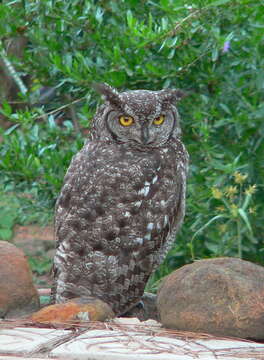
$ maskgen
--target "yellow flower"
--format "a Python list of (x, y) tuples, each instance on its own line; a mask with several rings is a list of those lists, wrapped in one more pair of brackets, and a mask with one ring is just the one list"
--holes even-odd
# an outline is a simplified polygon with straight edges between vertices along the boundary
[(216, 210), (220, 212), (224, 212), (225, 211), (225, 207), (223, 206), (220, 206), (216, 207)]
[(232, 198), (238, 191), (237, 187), (235, 186), (228, 186), (230, 187), (226, 188), (225, 192), (228, 197)]
[(256, 188), (257, 188), (256, 184), (252, 185), (251, 185), (245, 190), (245, 194), (247, 195), (251, 195), (255, 193), (256, 192)]
[(247, 174), (241, 174), (241, 173), (237, 171), (237, 173), (236, 171), (233, 175), (235, 179), (234, 181), (236, 182), (234, 183), (241, 184), (245, 181), (248, 176)]
[(231, 207), (231, 212), (232, 216), (237, 217), (238, 213), (238, 208), (236, 204), (232, 204)]
[(216, 199), (221, 199), (223, 197), (223, 193), (216, 187), (214, 187), (210, 190), (212, 191), (212, 196)]
[(250, 207), (249, 209), (249, 213), (252, 214), (256, 214), (256, 207), (254, 206), (255, 207)]

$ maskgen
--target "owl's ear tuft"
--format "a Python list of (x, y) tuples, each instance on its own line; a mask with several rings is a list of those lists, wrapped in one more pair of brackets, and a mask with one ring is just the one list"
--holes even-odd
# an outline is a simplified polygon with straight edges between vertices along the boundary
[(108, 101), (112, 104), (118, 107), (122, 106), (121, 105), (121, 101), (120, 96), (117, 90), (106, 83), (95, 83), (94, 82), (93, 87), (96, 91), (102, 95), (103, 95), (104, 99)]
[(168, 102), (172, 103), (177, 102), (186, 96), (188, 95), (180, 89), (165, 89), (161, 91), (161, 96), (162, 100)]

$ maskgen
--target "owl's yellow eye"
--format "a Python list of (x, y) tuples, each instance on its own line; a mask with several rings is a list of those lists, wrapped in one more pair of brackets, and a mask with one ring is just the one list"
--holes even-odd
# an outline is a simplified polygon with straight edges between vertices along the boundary
[(130, 116), (120, 116), (119, 119), (119, 123), (123, 126), (130, 126), (134, 123), (134, 119)]
[(153, 122), (154, 125), (159, 125), (163, 124), (164, 120), (165, 120), (165, 116), (164, 115), (160, 115), (160, 116), (154, 119)]

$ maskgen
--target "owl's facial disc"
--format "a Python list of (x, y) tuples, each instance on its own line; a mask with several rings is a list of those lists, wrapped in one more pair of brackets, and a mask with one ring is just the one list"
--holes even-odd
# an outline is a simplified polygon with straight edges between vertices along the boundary
[(125, 143), (138, 146), (149, 147), (155, 147), (165, 143), (169, 138), (173, 130), (175, 120), (172, 113), (168, 111), (163, 113), (158, 116), (155, 114), (151, 114), (147, 116), (143, 114), (139, 116), (133, 113), (133, 116), (123, 112), (113, 110), (109, 112), (107, 119), (107, 124), (108, 130), (111, 134), (114, 140), (121, 143)]
[(108, 113), (107, 120), (107, 125), (108, 131), (112, 136), (115, 141), (122, 143), (131, 144), (131, 146), (155, 147), (160, 146), (168, 141), (170, 138), (175, 126), (176, 120), (172, 111), (168, 110), (161, 113), (157, 117), (157, 113), (147, 114), (148, 115), (142, 114), (140, 117), (131, 110), (131, 114), (116, 110), (112, 110)]

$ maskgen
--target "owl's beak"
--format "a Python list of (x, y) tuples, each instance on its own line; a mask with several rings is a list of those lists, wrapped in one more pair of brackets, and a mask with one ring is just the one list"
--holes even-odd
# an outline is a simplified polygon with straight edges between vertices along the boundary
[(149, 140), (149, 130), (147, 126), (143, 126), (141, 132), (141, 140), (143, 144), (147, 144)]

